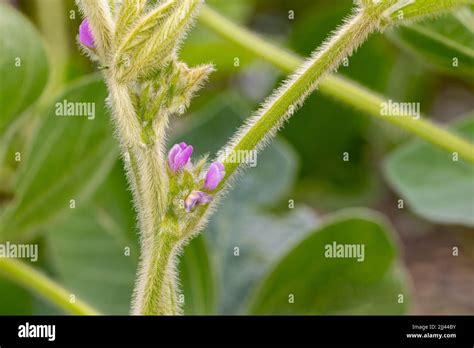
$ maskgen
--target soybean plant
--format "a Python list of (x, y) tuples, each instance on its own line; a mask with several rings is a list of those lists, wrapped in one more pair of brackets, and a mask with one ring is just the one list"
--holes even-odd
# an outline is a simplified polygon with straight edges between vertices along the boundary
[(214, 69), (209, 63), (191, 68), (179, 60), (178, 53), (180, 45), (202, 4), (202, 0), (123, 0), (119, 6), (115, 1), (99, 0), (79, 0), (78, 4), (85, 18), (80, 27), (79, 42), (84, 51), (100, 67), (109, 92), (108, 100), (137, 214), (141, 241), (141, 255), (131, 313), (139, 315), (163, 314), (167, 315), (180, 314), (180, 308), (176, 300), (177, 288), (176, 264), (178, 255), (188, 242), (201, 231), (232, 181), (247, 164), (229, 160), (234, 152), (260, 151), (317, 87), (322, 79), (337, 68), (343, 59), (349, 56), (373, 33), (407, 20), (412, 21), (472, 2), (468, 0), (356, 0), (353, 13), (263, 104), (261, 108), (245, 122), (211, 162), (207, 157), (191, 160), (193, 146), (184, 142), (173, 145), (169, 151), (166, 140), (171, 119), (184, 113), (194, 96)]

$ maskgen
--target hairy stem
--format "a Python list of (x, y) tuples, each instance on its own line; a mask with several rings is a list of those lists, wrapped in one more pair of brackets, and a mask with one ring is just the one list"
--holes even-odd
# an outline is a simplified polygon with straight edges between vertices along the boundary
[[(387, 98), (369, 90), (353, 81), (336, 75), (329, 75), (321, 81), (318, 90), (327, 95), (365, 112), (369, 115), (381, 120), (386, 121), (411, 133), (449, 152), (457, 152), (461, 157), (474, 163), (474, 146), (462, 138), (446, 130), (422, 117), (416, 120), (404, 117), (386, 116), (381, 115), (381, 105), (387, 102)], [(203, 6), (199, 18), (201, 23), (228, 40), (253, 53), (286, 72), (291, 72), (298, 68), (304, 61), (301, 57), (268, 42), (257, 35), (240, 26), (235, 24), (208, 6)]]
[(144, 315), (161, 314), (176, 314), (176, 308), (171, 304), (169, 287), (166, 292), (162, 290), (162, 280), (169, 277), (168, 286), (174, 290), (174, 279), (168, 275), (172, 272), (169, 265), (169, 261), (175, 246), (170, 244), (172, 239), (167, 237), (160, 228), (167, 205), (167, 195), (168, 179), (164, 165), (165, 161), (163, 153), (164, 149), (164, 135), (160, 134), (157, 140), (149, 144), (136, 141), (142, 137), (138, 122), (138, 118), (134, 109), (126, 86), (115, 81), (113, 77), (109, 77), (108, 83), (111, 94), (117, 130), (126, 161), (125, 166), (129, 183), (132, 187), (134, 195), (134, 201), (138, 215), (141, 243), (141, 252), (138, 278), (134, 295), (132, 313)]
[(174, 279), (175, 273), (173, 260), (175, 255), (178, 240), (173, 235), (166, 232), (161, 232), (154, 238), (150, 238), (151, 246), (142, 256), (143, 262), (140, 268), (142, 281), (138, 281), (134, 296), (135, 299), (133, 305), (132, 314), (137, 315), (173, 315), (177, 314), (177, 308), (175, 298), (175, 290)]
[[(368, 36), (372, 32), (378, 27), (379, 21), (378, 15), (382, 13), (382, 8), (377, 12), (370, 12), (363, 10), (357, 13), (319, 50), (315, 51), (310, 59), (292, 76), (288, 82), (278, 89), (264, 106), (252, 117), (241, 128), (227, 146), (225, 153), (231, 155), (232, 151), (238, 152), (242, 150), (246, 151), (253, 150), (268, 142), (285, 120), (289, 118), (304, 101), (309, 94), (315, 90), (322, 77), (336, 68), (344, 58), (351, 54)], [(226, 169), (226, 177), (230, 177), (240, 164), (223, 158), (223, 162)]]
[(24, 263), (16, 260), (8, 259), (0, 259), (0, 273), (2, 273), (8, 278), (20, 285), (32, 290), (68, 313), (79, 315), (99, 315), (99, 312), (84, 302), (76, 298), (71, 302), (71, 293), (38, 271)]
[(176, 291), (174, 261), (180, 241), (177, 221), (167, 215), (171, 207), (168, 201), (169, 179), (166, 167), (165, 142), (169, 116), (177, 112), (178, 107), (187, 106), (192, 93), (212, 70), (211, 66), (189, 68), (177, 60), (176, 50), (202, 0), (171, 0), (159, 3), (148, 11), (145, 0), (127, 0), (120, 3), (117, 26), (113, 19), (112, 12), (117, 12), (117, 8), (111, 8), (107, 0), (78, 0), (79, 5), (89, 21), (95, 44), (95, 50), (102, 66), (109, 93), (108, 102), (113, 113), (112, 117), (123, 156), (128, 181), (132, 189), (140, 232), (141, 252), (137, 279), (132, 302), (132, 313), (149, 315), (158, 314), (177, 314), (179, 310), (175, 299)]
[(390, 21), (396, 22), (401, 20), (404, 21), (415, 19), (417, 20), (422, 17), (427, 17), (437, 15), (444, 12), (451, 10), (456, 7), (474, 4), (474, 0), (406, 0), (399, 1), (402, 5), (403, 3), (407, 4), (399, 9), (400, 10), (393, 11), (389, 17)]
[[(164, 163), (164, 134), (159, 134), (153, 142), (146, 144), (142, 141), (142, 131), (136, 111), (133, 105), (127, 85), (121, 83), (115, 80), (115, 76), (111, 72), (106, 78), (110, 93), (110, 100), (118, 136), (125, 159), (124, 163), (128, 181), (132, 188), (135, 206), (138, 216), (141, 249), (138, 275), (132, 303), (132, 313), (137, 315), (166, 314), (174, 313), (175, 309), (169, 307), (169, 293), (157, 289), (156, 281), (160, 281), (159, 272), (154, 266), (158, 266), (157, 262), (164, 264), (170, 254), (166, 252), (168, 241), (161, 240), (160, 228), (167, 204), (167, 194), (168, 180)], [(169, 285), (174, 288), (174, 281), (170, 280)], [(163, 271), (169, 268), (162, 268)]]

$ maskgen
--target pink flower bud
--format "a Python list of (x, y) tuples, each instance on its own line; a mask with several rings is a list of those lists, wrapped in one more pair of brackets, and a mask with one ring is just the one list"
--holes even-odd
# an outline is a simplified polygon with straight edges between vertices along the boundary
[(218, 185), (225, 175), (224, 165), (219, 162), (215, 162), (210, 165), (210, 166), (206, 175), (205, 180), (204, 187), (208, 190), (214, 190)]
[(182, 143), (174, 145), (171, 149), (168, 155), (168, 164), (171, 171), (176, 172), (182, 169), (188, 162), (191, 156), (193, 151), (193, 147), (183, 142)]
[(212, 200), (211, 196), (201, 191), (199, 191), (193, 190), (187, 197), (184, 202), (184, 206), (187, 213), (194, 209), (195, 206), (203, 205), (208, 203)]
[(95, 44), (94, 40), (87, 18), (82, 21), (82, 22), (79, 27), (79, 39), (82, 44), (90, 48), (95, 48)]

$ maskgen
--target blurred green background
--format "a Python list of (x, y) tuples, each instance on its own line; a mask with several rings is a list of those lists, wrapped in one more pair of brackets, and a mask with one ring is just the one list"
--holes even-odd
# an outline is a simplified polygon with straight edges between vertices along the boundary
[[(204, 232), (186, 250), (180, 267), (186, 314), (272, 314), (276, 313), (309, 314), (474, 314), (474, 220), (474, 167), (460, 159), (454, 168), (450, 155), (411, 136), (387, 123), (378, 121), (336, 100), (315, 92), (282, 130), (275, 142), (258, 156), (258, 166), (242, 177)], [(22, 56), (27, 67), (23, 77), (3, 75), (0, 81), (2, 94), (0, 204), (9, 224), (3, 226), (2, 240), (39, 242), (40, 260), (35, 265), (76, 295), (105, 313), (128, 314), (138, 254), (134, 214), (105, 105), (106, 91), (98, 75), (84, 77), (98, 70), (78, 50), (75, 37), (82, 18), (72, 0), (10, 0), (37, 29), (24, 22), (13, 23), (12, 14), (2, 7), (1, 34), (10, 38), (0, 52), (4, 68), (9, 62), (6, 57)], [(474, 141), (474, 58), (474, 31), (468, 20), (474, 18), (472, 7), (438, 19), (373, 35), (338, 72), (393, 100), (420, 103), (422, 113), (442, 123), (451, 124), (467, 139)], [(183, 46), (180, 57), (190, 65), (212, 62), (217, 69), (185, 115), (173, 123), (170, 143), (183, 140), (194, 145), (197, 154), (214, 153), (286, 75), (279, 70), (207, 29), (198, 20)], [(208, 4), (228, 18), (303, 56), (308, 56), (351, 11), (351, 0), (208, 0)], [(5, 278), (0, 278), (0, 314), (54, 314), (63, 313), (32, 292), (19, 287)], [(362, 242), (374, 248), (363, 267), (350, 262), (331, 263), (317, 254), (318, 249), (332, 240)], [(67, 122), (54, 117), (54, 100), (96, 101), (96, 119), (92, 122), (77, 119)], [(460, 68), (451, 65), (453, 57), (460, 57)], [(22, 162), (15, 161), (15, 153), (22, 152)], [(69, 209), (70, 198), (75, 200), (75, 209)], [(348, 152), (351, 160), (343, 161), (343, 153)], [(459, 248), (459, 255), (453, 256), (453, 247)], [(364, 206), (364, 210), (345, 209)], [(295, 302), (286, 299), (293, 293)], [(42, 93), (38, 103), (31, 104)]]

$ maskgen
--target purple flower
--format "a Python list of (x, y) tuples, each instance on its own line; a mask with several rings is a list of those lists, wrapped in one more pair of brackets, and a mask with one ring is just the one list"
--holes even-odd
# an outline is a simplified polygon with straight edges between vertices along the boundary
[(95, 48), (94, 38), (93, 37), (87, 18), (82, 21), (82, 22), (79, 27), (79, 39), (82, 44), (90, 48)]
[(183, 142), (182, 143), (174, 145), (171, 149), (168, 155), (168, 164), (171, 171), (176, 172), (183, 168), (188, 162), (191, 156), (193, 151), (193, 147)]
[(218, 162), (213, 162), (210, 166), (206, 175), (205, 180), (204, 187), (208, 190), (214, 190), (218, 185), (225, 175), (224, 165), (222, 163)]
[(185, 211), (189, 213), (195, 206), (203, 205), (208, 203), (212, 200), (212, 196), (209, 195), (201, 191), (199, 191), (193, 190), (187, 197), (184, 202)]

